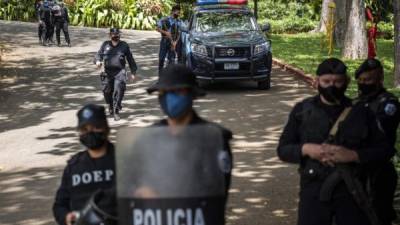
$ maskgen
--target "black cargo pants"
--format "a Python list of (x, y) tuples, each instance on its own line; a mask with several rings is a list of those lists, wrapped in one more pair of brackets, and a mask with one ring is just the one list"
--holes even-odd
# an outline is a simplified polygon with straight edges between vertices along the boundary
[(337, 185), (330, 201), (324, 202), (320, 201), (319, 191), (323, 181), (319, 181), (307, 183), (303, 179), (300, 192), (300, 198), (298, 212), (298, 220), (297, 225), (370, 225), (367, 217), (356, 203), (343, 182)]
[(106, 72), (106, 75), (102, 77), (102, 89), (106, 103), (110, 106), (109, 107), (114, 109), (121, 110), (122, 108), (122, 102), (126, 88), (126, 83), (127, 79), (126, 70), (124, 69), (119, 71), (116, 75), (112, 75), (113, 73)]

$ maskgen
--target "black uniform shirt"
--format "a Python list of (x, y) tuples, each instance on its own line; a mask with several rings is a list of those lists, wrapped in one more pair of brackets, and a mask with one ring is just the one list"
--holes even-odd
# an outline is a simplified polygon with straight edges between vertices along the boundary
[(95, 58), (96, 61), (103, 61), (104, 59), (104, 64), (106, 71), (109, 75), (114, 75), (123, 69), (125, 69), (125, 63), (126, 65), (125, 58), (128, 62), (129, 66), (132, 73), (135, 74), (137, 69), (137, 66), (131, 52), (128, 44), (124, 41), (120, 41), (117, 46), (113, 46), (111, 41), (105, 41), (96, 55)]
[[(349, 98), (343, 106), (325, 106), (321, 102), (319, 95), (316, 96), (307, 99), (297, 104), (289, 115), (289, 119), (285, 127), (277, 149), (278, 155), (281, 160), (293, 163), (304, 163), (307, 158), (302, 156), (302, 146), (306, 143), (322, 144), (328, 140), (330, 130), (340, 115), (345, 106), (351, 105)], [(394, 153), (394, 149), (388, 145), (386, 137), (378, 128), (375, 117), (370, 109), (361, 104), (353, 105), (351, 112), (343, 122), (339, 126), (339, 130), (337, 134), (337, 144), (357, 151), (361, 162), (363, 163), (386, 160), (392, 157)], [(306, 113), (311, 114), (310, 118), (319, 118), (313, 121), (305, 121)], [(316, 107), (307, 109), (307, 104), (310, 104)]]
[[(54, 216), (59, 225), (65, 225), (65, 218), (67, 214), (72, 211), (81, 210), (90, 198), (93, 193), (100, 189), (104, 190), (115, 187), (115, 153), (114, 146), (110, 143), (108, 146), (107, 153), (103, 157), (95, 159), (91, 158), (87, 150), (73, 156), (68, 162), (63, 174), (61, 184), (57, 192), (53, 209)], [(101, 206), (102, 209), (108, 210), (106, 206)]]
[(384, 89), (383, 89), (374, 95), (366, 97), (361, 97), (357, 100), (367, 104), (376, 115), (379, 127), (387, 136), (391, 145), (394, 146), (396, 141), (397, 131), (398, 126), (400, 122), (400, 104), (397, 97), (392, 94)]

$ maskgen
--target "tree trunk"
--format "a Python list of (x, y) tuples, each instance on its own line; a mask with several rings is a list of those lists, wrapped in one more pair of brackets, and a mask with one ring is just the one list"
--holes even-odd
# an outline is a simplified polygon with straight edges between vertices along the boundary
[(367, 42), (366, 23), (365, 12), (365, 8), (364, 0), (352, 0), (351, 3), (350, 14), (349, 12), (347, 27), (345, 36), (344, 47), (342, 54), (343, 58), (354, 59), (363, 59), (367, 58), (368, 51)]
[(326, 25), (325, 23), (327, 22), (329, 13), (329, 3), (333, 1), (334, 0), (322, 0), (321, 16), (319, 25), (318, 26), (314, 31), (315, 32), (326, 32)]
[(394, 77), (395, 81), (394, 83), (396, 87), (400, 87), (400, 0), (393, 0), (394, 16), (394, 28), (395, 32), (394, 41), (394, 53)]
[(342, 0), (335, 0), (336, 6), (336, 13), (335, 17), (336, 19), (336, 23), (334, 35), (336, 46), (339, 48), (343, 48), (344, 45), (345, 33), (347, 27), (348, 15), (347, 5), (349, 5), (350, 1)]

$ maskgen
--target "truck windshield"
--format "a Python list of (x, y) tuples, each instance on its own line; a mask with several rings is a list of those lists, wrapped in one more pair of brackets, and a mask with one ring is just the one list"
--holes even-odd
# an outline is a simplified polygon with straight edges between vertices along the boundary
[(256, 24), (255, 19), (249, 13), (237, 12), (211, 12), (207, 13), (200, 13), (196, 15), (196, 19), (194, 24), (194, 28), (195, 32), (200, 32), (204, 33), (211, 32), (237, 32), (242, 31), (257, 30), (258, 28)]

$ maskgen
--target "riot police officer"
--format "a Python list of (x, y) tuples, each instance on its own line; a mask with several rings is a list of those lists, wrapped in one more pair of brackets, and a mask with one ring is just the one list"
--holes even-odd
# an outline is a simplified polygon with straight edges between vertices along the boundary
[[(78, 111), (78, 129), (80, 142), (85, 146), (87, 150), (75, 154), (68, 162), (63, 174), (60, 187), (58, 188), (53, 206), (53, 212), (55, 219), (59, 225), (70, 225), (77, 219), (77, 211), (82, 210), (85, 205), (90, 198), (92, 194), (99, 190), (109, 190), (115, 186), (115, 158), (114, 145), (109, 141), (108, 137), (110, 130), (106, 117), (104, 107), (92, 104), (88, 104)], [(114, 210), (115, 205), (107, 205), (106, 202), (100, 207), (110, 212)]]
[(190, 69), (183, 65), (179, 64), (168, 65), (164, 70), (162, 70), (157, 83), (147, 89), (148, 93), (158, 92), (158, 97), (160, 106), (163, 112), (168, 117), (154, 124), (154, 126), (184, 127), (194, 125), (209, 125), (214, 126), (221, 131), (225, 152), (226, 154), (222, 157), (226, 174), (226, 194), (230, 186), (232, 161), (232, 155), (230, 145), (229, 143), (232, 138), (232, 132), (229, 130), (221, 126), (203, 119), (197, 114), (193, 108), (193, 101), (199, 97), (205, 96), (206, 92), (198, 87), (194, 73)]
[[(137, 66), (130, 50), (129, 45), (125, 42), (120, 40), (121, 35), (118, 28), (110, 28), (110, 40), (104, 42), (95, 57), (95, 62), (98, 68), (104, 66), (105, 73), (102, 77), (103, 92), (106, 103), (109, 105), (109, 111), (110, 115), (113, 115), (116, 121), (120, 119), (119, 113), (122, 108), (122, 101), (126, 87), (127, 80), (134, 80), (137, 69)], [(125, 69), (126, 60), (128, 63), (132, 74), (128, 75)]]
[(160, 19), (157, 23), (157, 31), (161, 33), (162, 37), (160, 42), (159, 61), (159, 73), (164, 67), (165, 58), (167, 57), (170, 64), (174, 62), (177, 53), (179, 58), (181, 54), (181, 39), (180, 34), (181, 20), (179, 19), (180, 13), (180, 7), (181, 6), (177, 5), (172, 8), (171, 16), (164, 18)]
[[(379, 126), (387, 136), (390, 144), (394, 148), (396, 140), (397, 132), (396, 133), (400, 120), (400, 105), (397, 97), (385, 89), (383, 84), (384, 78), (384, 71), (382, 65), (378, 59), (368, 59), (363, 62), (355, 73), (355, 77), (358, 84), (359, 96), (356, 100), (363, 104), (367, 104), (376, 116)], [(397, 183), (397, 174), (394, 166), (392, 162), (389, 160), (376, 165), (375, 165), (371, 175), (369, 184), (374, 205), (383, 225), (390, 225), (392, 220), (396, 217), (395, 211), (393, 207), (393, 201)]]
[(68, 14), (68, 10), (64, 5), (64, 3), (65, 2), (61, 1), (53, 7), (53, 12), (52, 10), (54, 20), (54, 24), (56, 28), (56, 36), (57, 44), (60, 48), (61, 45), (60, 40), (60, 36), (61, 30), (63, 30), (65, 41), (66, 41), (68, 46), (71, 47), (70, 39), (68, 30), (69, 18)]
[(317, 68), (317, 83), (319, 94), (296, 104), (290, 115), (279, 142), (277, 152), (280, 159), (287, 162), (300, 164), (300, 197), (298, 213), (298, 225), (332, 225), (334, 220), (337, 225), (360, 225), (375, 224), (376, 214), (371, 209), (363, 188), (365, 184), (365, 166), (390, 159), (394, 155), (394, 150), (387, 142), (384, 134), (379, 130), (373, 113), (364, 105), (360, 104), (352, 105), (351, 100), (344, 95), (350, 79), (346, 76), (347, 68), (343, 62), (333, 57), (322, 62)]

